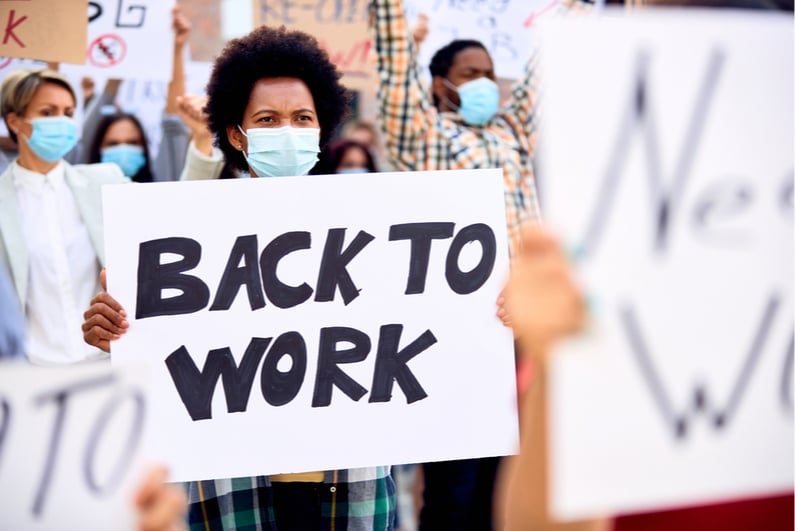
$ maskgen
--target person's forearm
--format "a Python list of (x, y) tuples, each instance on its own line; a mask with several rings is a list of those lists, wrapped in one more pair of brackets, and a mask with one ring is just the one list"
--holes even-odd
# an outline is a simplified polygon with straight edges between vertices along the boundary
[(520, 454), (507, 459), (502, 469), (498, 491), (497, 514), (503, 521), (498, 521), (504, 531), (605, 531), (609, 528), (609, 519), (595, 519), (571, 522), (560, 522), (553, 519), (549, 511), (549, 481), (550, 467), (548, 401), (548, 365), (542, 361), (547, 358), (546, 353), (536, 353), (531, 382), (527, 389), (520, 398), (520, 429), (521, 433)]
[(211, 134), (199, 133), (194, 135), (193, 142), (198, 152), (206, 156), (212, 156), (213, 152), (213, 135)]
[(218, 150), (211, 150), (211, 155), (207, 156), (199, 151), (194, 139), (189, 145), (182, 173), (179, 180), (202, 180), (217, 179), (222, 172), (224, 164), (223, 154)]
[(166, 108), (165, 113), (174, 115), (178, 113), (177, 97), (185, 94), (185, 80), (184, 57), (184, 46), (175, 44), (174, 47), (173, 57), (172, 76), (168, 86)]

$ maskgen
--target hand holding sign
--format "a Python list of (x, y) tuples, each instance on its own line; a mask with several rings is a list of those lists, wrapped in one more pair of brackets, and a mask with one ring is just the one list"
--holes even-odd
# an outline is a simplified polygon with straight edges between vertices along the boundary
[(122, 307), (107, 291), (106, 269), (103, 268), (100, 274), (100, 280), (103, 291), (98, 294), (92, 299), (90, 307), (84, 314), (84, 321), (82, 328), (85, 342), (106, 352), (110, 352), (110, 341), (118, 339), (126, 332), (129, 325), (126, 319), (127, 314)]

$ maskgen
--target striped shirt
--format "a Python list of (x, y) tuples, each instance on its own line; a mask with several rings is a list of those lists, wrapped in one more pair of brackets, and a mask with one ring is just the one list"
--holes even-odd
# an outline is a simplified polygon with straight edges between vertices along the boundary
[(389, 154), (397, 170), (434, 170), (499, 168), (503, 169), (506, 218), (510, 245), (512, 250), (518, 240), (520, 225), (524, 220), (540, 220), (532, 161), (536, 135), (535, 105), (536, 83), (534, 59), (529, 60), (523, 77), (512, 88), (511, 97), (491, 120), (481, 127), (466, 124), (456, 112), (439, 112), (432, 103), (431, 95), (421, 80), (419, 63), (400, 0), (373, 0), (374, 12), (371, 23), (374, 27), (373, 38), (379, 78), (378, 101)]
[[(390, 474), (390, 466), (377, 467), (325, 472), (321, 498), (321, 525), (319, 529), (310, 531), (393, 531), (396, 513), (395, 486)], [(275, 523), (273, 497), (270, 478), (266, 476), (191, 482), (186, 484), (189, 501), (188, 525), (191, 531), (279, 531)]]

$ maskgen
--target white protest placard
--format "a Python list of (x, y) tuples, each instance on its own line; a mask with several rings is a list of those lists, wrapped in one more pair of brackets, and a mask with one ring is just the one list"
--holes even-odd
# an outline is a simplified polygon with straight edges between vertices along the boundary
[(112, 346), (114, 363), (144, 359), (149, 365), (157, 411), (153, 412), (154, 458), (168, 465), (176, 481), (346, 468), (510, 454), (518, 447), (512, 335), (495, 316), (495, 303), (506, 278), (508, 252), (501, 170), (484, 170), (297, 177), (105, 187), (103, 193), (109, 292), (127, 309), (130, 330)]
[(551, 375), (552, 502), (555, 513), (564, 518), (638, 511), (789, 492), (793, 489), (793, 29), (791, 15), (688, 10), (649, 13), (629, 19), (574, 20), (550, 25), (544, 44), (545, 99), (540, 179), (545, 217), (567, 245), (578, 250), (579, 274), (592, 309), (588, 332), (565, 343), (555, 357)]
[(88, 36), (85, 65), (63, 65), (61, 69), (68, 75), (121, 79), (170, 80), (172, 73), (174, 34), (173, 36), (171, 10), (176, 0), (92, 0), (88, 5)]
[(562, 0), (493, 0), (489, 1), (403, 0), (407, 18), (415, 25), (420, 12), (428, 16), (428, 35), (420, 47), (419, 59), (425, 73), (435, 52), (453, 40), (460, 39), (474, 39), (482, 42), (489, 52), (494, 63), (496, 76), (515, 80), (522, 77), (536, 40), (538, 23), (547, 18), (558, 8)]
[(124, 371), (113, 370), (107, 361), (63, 367), (38, 367), (10, 362), (0, 363), (0, 510), (3, 529), (42, 531), (56, 529), (105, 530), (135, 530), (134, 495), (144, 476), (145, 431), (150, 404), (147, 399), (143, 367), (126, 367)]

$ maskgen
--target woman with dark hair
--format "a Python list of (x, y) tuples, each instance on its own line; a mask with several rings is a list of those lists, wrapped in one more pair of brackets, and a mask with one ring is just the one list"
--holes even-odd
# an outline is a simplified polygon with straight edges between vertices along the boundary
[(147, 139), (142, 125), (134, 115), (126, 113), (115, 113), (104, 117), (100, 120), (94, 137), (89, 145), (88, 159), (89, 163), (113, 163), (119, 166), (125, 176), (135, 182), (150, 182), (154, 180), (150, 165), (150, 158)]
[[(304, 32), (261, 26), (244, 37), (230, 41), (216, 61), (207, 87), (208, 99), (205, 109), (207, 123), (223, 156), (217, 160), (219, 172), (224, 158), (230, 166), (253, 177), (297, 176), (307, 174), (317, 162), (321, 147), (327, 144), (344, 116), (349, 95), (339, 81), (340, 75), (316, 40)], [(395, 491), (388, 465), (368, 468), (189, 482), (189, 524), (192, 529), (313, 530), (323, 529), (376, 531), (393, 529), (396, 509)], [(95, 298), (85, 315), (84, 340), (109, 351), (109, 342), (120, 337), (127, 330), (120, 305), (104, 291)], [(218, 172), (191, 170), (189, 165), (186, 179), (217, 178)]]
[(305, 175), (315, 165), (320, 149), (328, 143), (344, 116), (349, 95), (339, 81), (340, 74), (313, 37), (301, 32), (263, 26), (243, 38), (230, 41), (216, 62), (207, 88), (208, 98), (206, 110), (209, 126), (227, 162), (238, 169), (259, 177)]
[(327, 150), (321, 153), (320, 160), (311, 173), (316, 174), (357, 173), (374, 173), (378, 171), (374, 158), (367, 146), (354, 140), (342, 139), (331, 143)]

